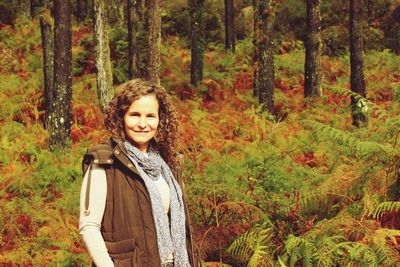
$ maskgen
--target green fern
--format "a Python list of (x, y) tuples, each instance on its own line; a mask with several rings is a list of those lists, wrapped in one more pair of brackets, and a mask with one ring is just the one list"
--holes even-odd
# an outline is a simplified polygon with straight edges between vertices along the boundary
[(386, 212), (395, 211), (399, 211), (400, 209), (400, 202), (396, 201), (387, 201), (385, 202), (379, 203), (375, 209), (375, 210), (372, 215), (374, 217), (372, 218), (378, 219), (382, 217)]
[(386, 110), (364, 97), (354, 92), (338, 86), (328, 86), (324, 88), (336, 94), (344, 96), (353, 97), (357, 102), (357, 106), (362, 106), (365, 113), (369, 111), (374, 112), (377, 116), (377, 120), (382, 120), (389, 117), (389, 115), (386, 111)]
[(285, 249), (284, 247), (285, 252), (282, 258), (284, 262), (288, 263), (289, 266), (297, 266), (301, 262), (303, 267), (313, 266), (315, 256), (317, 252), (317, 249), (312, 241), (310, 241), (302, 237), (297, 237), (292, 234), (290, 234), (285, 242)]
[(390, 241), (394, 244), (397, 244), (397, 237), (400, 236), (400, 231), (392, 229), (386, 229), (382, 228), (377, 230), (372, 237), (373, 243), (372, 248), (375, 252), (378, 257), (378, 259), (380, 266), (396, 266), (400, 259), (400, 255), (392, 250), (388, 244), (388, 241)]
[(248, 267), (267, 266), (273, 266), (273, 255), (274, 245), (271, 239), (274, 237), (274, 233), (273, 229), (269, 227), (269, 222), (259, 225), (257, 225), (238, 238), (232, 243), (228, 249), (228, 253), (230, 253), (241, 261), (246, 262)]
[(356, 156), (364, 160), (369, 160), (374, 158), (378, 158), (382, 161), (388, 161), (393, 155), (397, 154), (395, 150), (390, 146), (387, 145), (369, 141), (362, 141), (357, 138), (351, 134), (334, 128), (315, 121), (309, 120), (302, 120), (302, 122), (306, 127), (310, 128), (320, 136), (328, 137), (337, 144), (352, 148), (352, 150)]

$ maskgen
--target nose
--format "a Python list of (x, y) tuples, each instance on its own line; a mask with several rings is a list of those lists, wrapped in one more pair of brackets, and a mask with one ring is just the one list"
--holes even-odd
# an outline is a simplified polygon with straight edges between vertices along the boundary
[(141, 117), (139, 122), (138, 125), (139, 127), (144, 128), (146, 127), (146, 118), (145, 117)]

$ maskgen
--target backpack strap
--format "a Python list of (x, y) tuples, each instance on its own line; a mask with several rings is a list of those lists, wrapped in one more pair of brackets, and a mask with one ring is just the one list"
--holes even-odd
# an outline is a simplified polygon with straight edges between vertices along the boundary
[(114, 161), (112, 148), (111, 148), (110, 144), (100, 144), (88, 149), (83, 159), (82, 164), (83, 176), (88, 170), (88, 176), (86, 189), (85, 196), (85, 206), (84, 215), (88, 216), (90, 213), (89, 207), (90, 191), (91, 179), (92, 165), (95, 164), (101, 165), (106, 168), (112, 165)]

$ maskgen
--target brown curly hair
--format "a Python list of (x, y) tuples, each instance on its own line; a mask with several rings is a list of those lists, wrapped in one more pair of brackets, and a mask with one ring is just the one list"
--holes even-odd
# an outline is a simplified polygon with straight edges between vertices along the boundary
[(150, 82), (139, 79), (134, 79), (120, 85), (105, 112), (105, 126), (112, 136), (122, 141), (126, 139), (126, 134), (124, 126), (124, 116), (132, 103), (141, 97), (147, 95), (155, 95), (159, 104), (159, 125), (154, 140), (158, 148), (160, 154), (170, 167), (174, 170), (177, 166), (177, 147), (178, 123), (179, 125), (178, 115), (167, 92), (162, 86), (154, 84)]

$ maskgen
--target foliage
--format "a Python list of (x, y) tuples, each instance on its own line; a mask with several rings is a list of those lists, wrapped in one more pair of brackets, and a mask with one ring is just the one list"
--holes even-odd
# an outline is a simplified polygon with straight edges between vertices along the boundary
[[(196, 231), (195, 238), (206, 261), (226, 262), (234, 266), (396, 266), (400, 259), (399, 232), (394, 219), (389, 226), (385, 220), (399, 213), (399, 157), (400, 113), (399, 56), (376, 45), (376, 50), (364, 52), (368, 97), (363, 98), (349, 91), (349, 57), (345, 54), (346, 12), (339, 12), (346, 1), (323, 2), (325, 41), (334, 40), (332, 51), (322, 58), (323, 94), (319, 99), (303, 100), (304, 49), (301, 40), (292, 37), (303, 34), (304, 9), (302, 1), (287, 1), (282, 5), (290, 12), (282, 15), (281, 25), (274, 26), (285, 35), (277, 41), (276, 70), (276, 116), (262, 112), (252, 91), (253, 79), (252, 67), (253, 47), (251, 37), (238, 41), (235, 54), (226, 53), (221, 41), (223, 10), (222, 1), (208, 1), (208, 8), (214, 9), (206, 17), (211, 30), (208, 37), (212, 41), (205, 52), (205, 75), (203, 84), (198, 87), (190, 86), (190, 52), (187, 39), (177, 36), (164, 36), (161, 51), (162, 83), (171, 94), (181, 118), (179, 149), (186, 157), (185, 178), (191, 213)], [(0, 102), (0, 251), (0, 263), (7, 265), (42, 266), (88, 266), (90, 258), (78, 233), (79, 194), (81, 181), (81, 156), (86, 148), (107, 138), (97, 101), (92, 33), (91, 26), (77, 24), (73, 29), (74, 58), (72, 148), (68, 154), (52, 153), (47, 150), (47, 133), (44, 127), (44, 103), (40, 35), (38, 21), (20, 17), (11, 26), (2, 24), (0, 30)], [(127, 30), (116, 26), (110, 33), (115, 84), (127, 80)], [(367, 130), (351, 127), (349, 96), (359, 99), (370, 118)], [(387, 36), (389, 29), (378, 26), (389, 22), (383, 1), (375, 1), (376, 22), (373, 26), (374, 36), (366, 36), (366, 43), (382, 39), (382, 31)], [(185, 28), (184, 12), (178, 16), (180, 0), (167, 4), (175, 10), (166, 10), (163, 19), (166, 23), (163, 32), (173, 34), (178, 24)], [(251, 5), (251, 1), (239, 1), (238, 8)]]
[(273, 266), (273, 259), (272, 254), (274, 247), (272, 240), (274, 234), (273, 230), (267, 222), (266, 224), (256, 225), (251, 229), (234, 241), (228, 249), (228, 252), (232, 254), (243, 262), (248, 262), (247, 266), (251, 267), (255, 266)]

